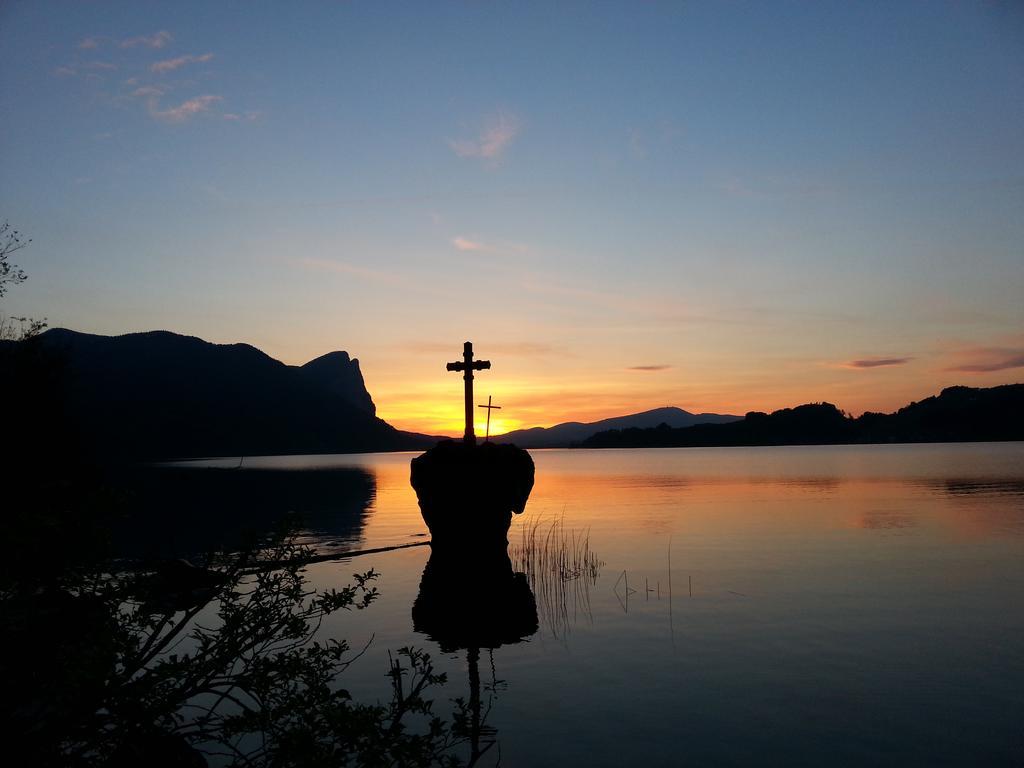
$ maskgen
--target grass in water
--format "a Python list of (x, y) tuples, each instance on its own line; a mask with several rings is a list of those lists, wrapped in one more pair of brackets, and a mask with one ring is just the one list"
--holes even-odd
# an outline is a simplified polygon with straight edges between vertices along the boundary
[(591, 619), (589, 591), (597, 582), (603, 563), (590, 548), (589, 529), (583, 531), (567, 530), (562, 517), (549, 521), (540, 516), (525, 522), (521, 529), (520, 543), (511, 544), (509, 552), (514, 570), (525, 573), (536, 600), (539, 612), (555, 637), (564, 639), (581, 614)]

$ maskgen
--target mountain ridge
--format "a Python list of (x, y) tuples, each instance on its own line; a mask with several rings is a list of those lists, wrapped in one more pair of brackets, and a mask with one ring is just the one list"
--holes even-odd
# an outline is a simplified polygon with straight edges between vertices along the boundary
[(613, 429), (653, 427), (661, 423), (674, 427), (681, 427), (704, 423), (726, 423), (744, 418), (740, 416), (707, 413), (695, 414), (674, 406), (667, 406), (637, 413), (603, 419), (593, 422), (566, 422), (547, 427), (536, 427), (511, 431), (491, 438), (492, 442), (503, 443), (513, 442), (523, 448), (545, 448), (568, 447), (602, 431)]
[(696, 447), (779, 445), (870, 444), (930, 442), (1005, 441), (1024, 440), (1024, 384), (1009, 384), (989, 388), (947, 387), (938, 395), (912, 402), (891, 414), (867, 412), (856, 418), (848, 416), (831, 403), (811, 403), (767, 413), (750, 411), (742, 420), (723, 424), (704, 424), (681, 428), (661, 427), (642, 429), (610, 430), (596, 434), (579, 444), (583, 448)]
[[(27, 342), (9, 342), (0, 346), (9, 376), (19, 376), (18, 363), (30, 359), (32, 349), (46, 356), (58, 391), (50, 400), (67, 410), (64, 419), (86, 451), (101, 457), (132, 460), (216, 456), (354, 452), (417, 449), (431, 444), (427, 438), (398, 430), (375, 416), (375, 406), (365, 387), (357, 361), (344, 352), (330, 352), (302, 366), (290, 366), (245, 343), (219, 344), (163, 330), (108, 336), (54, 328)], [(39, 401), (25, 381), (26, 398)]]

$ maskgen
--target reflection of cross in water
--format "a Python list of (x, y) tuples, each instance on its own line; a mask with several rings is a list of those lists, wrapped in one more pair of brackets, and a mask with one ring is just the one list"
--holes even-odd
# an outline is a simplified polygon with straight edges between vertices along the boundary
[(491, 405), (492, 398), (489, 394), (488, 405), (479, 405), (479, 407), (488, 409), (487, 414), (487, 419), (485, 437), (485, 442), (489, 442), (489, 427), (491, 415), (491, 411), (494, 409), (501, 409), (501, 406)]
[(474, 361), (472, 343), (468, 341), (464, 343), (464, 361), (447, 363), (446, 370), (451, 371), (463, 371), (465, 384), (465, 431), (464, 442), (474, 446), (476, 442), (473, 421), (473, 371), (490, 369), (492, 363), (484, 360)]
[[(480, 760), (497, 742), (495, 729), (483, 723), (490, 711), (491, 703), (488, 703), (486, 711), (482, 713), (480, 693), (480, 681), (478, 664), (480, 648), (473, 645), (467, 649), (467, 656), (470, 690), (469, 708), (470, 712), (470, 759), (467, 764), (468, 767), (475, 766)], [(493, 654), (491, 658), (492, 676), (493, 678)]]

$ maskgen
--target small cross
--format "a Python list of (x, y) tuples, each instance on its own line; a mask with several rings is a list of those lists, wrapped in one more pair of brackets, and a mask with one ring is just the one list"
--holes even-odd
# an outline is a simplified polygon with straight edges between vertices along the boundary
[(487, 421), (485, 437), (485, 442), (489, 442), (489, 427), (491, 415), (491, 411), (494, 409), (501, 409), (501, 406), (491, 405), (492, 398), (489, 394), (488, 405), (479, 405), (478, 407), (489, 409), (487, 411)]
[(472, 343), (468, 341), (464, 343), (464, 356), (463, 361), (447, 363), (446, 367), (447, 371), (463, 371), (465, 384), (465, 431), (464, 440), (466, 444), (476, 445), (473, 420), (473, 371), (490, 369), (491, 365), (490, 361), (480, 360), (474, 362)]

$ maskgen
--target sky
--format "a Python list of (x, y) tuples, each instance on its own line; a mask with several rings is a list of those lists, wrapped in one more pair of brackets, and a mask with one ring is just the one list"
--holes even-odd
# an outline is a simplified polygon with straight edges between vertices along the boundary
[(491, 432), (572, 420), (588, 421), (672, 404), (695, 412), (746, 413), (827, 400), (850, 412), (889, 411), (955, 384), (985, 386), (1024, 381), (1024, 5), (1014, 2), (369, 3), (6, 2), (0, 5), (0, 217), (33, 241), (16, 259), (30, 279), (3, 298), (0, 314), (46, 317), (50, 325), (106, 335), (165, 328), (220, 343), (246, 342), (291, 365), (340, 349), (357, 357), (380, 416), (398, 427), (436, 434), (461, 432), (462, 380), (444, 369), (468, 338), (493, 367), (476, 378), (477, 400), (499, 404)]

